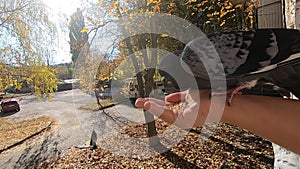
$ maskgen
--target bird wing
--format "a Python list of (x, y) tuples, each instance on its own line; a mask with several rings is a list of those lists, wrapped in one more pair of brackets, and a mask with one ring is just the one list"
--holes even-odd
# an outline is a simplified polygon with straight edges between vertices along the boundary
[(279, 67), (273, 71), (272, 70), (266, 78), (265, 76), (265, 79), (279, 86), (288, 90), (292, 93), (298, 98), (300, 98), (300, 61), (298, 58), (298, 62), (295, 62), (291, 64), (285, 64)]
[(174, 85), (175, 85), (177, 89), (184, 90), (191, 88), (195, 89), (197, 88), (201, 88), (205, 89), (206, 88), (210, 88), (210, 84), (209, 80), (202, 79), (196, 78), (193, 76), (191, 71), (187, 71), (184, 69), (184, 65), (182, 64), (180, 59), (178, 55), (183, 51), (176, 51), (176, 52), (168, 54), (162, 60), (159, 65), (159, 71), (160, 75), (165, 77), (165, 80), (170, 82)]
[(280, 64), (289, 63), (298, 58), (292, 55), (300, 52), (300, 30), (284, 29), (259, 29), (254, 31), (228, 31), (210, 34), (207, 37), (211, 43), (207, 43), (204, 38), (199, 38), (188, 43), (182, 53), (181, 58), (189, 67), (195, 76), (200, 78), (207, 79), (212, 76), (218, 77), (224, 72), (227, 79), (236, 78), (250, 74), (257, 74), (274, 69)]

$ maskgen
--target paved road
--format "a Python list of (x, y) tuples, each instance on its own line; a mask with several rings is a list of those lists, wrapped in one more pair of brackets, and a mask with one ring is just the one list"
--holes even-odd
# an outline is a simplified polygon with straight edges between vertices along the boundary
[(113, 117), (119, 117), (117, 118), (111, 118), (105, 115), (102, 111), (95, 112), (79, 109), (80, 106), (89, 103), (96, 102), (95, 98), (88, 95), (77, 89), (73, 90), (56, 93), (50, 102), (43, 98), (41, 102), (37, 102), (34, 96), (24, 96), (20, 102), (21, 111), (5, 118), (9, 120), (21, 120), (30, 119), (42, 116), (49, 116), (54, 118), (57, 120), (57, 124), (50, 130), (52, 131), (45, 134), (40, 137), (30, 141), (11, 150), (4, 152), (0, 155), (0, 168), (25, 168), (35, 163), (38, 163), (44, 160), (55, 156), (63, 152), (72, 147), (80, 145), (86, 145), (89, 141), (92, 131), (95, 130), (99, 138), (103, 137), (123, 123), (129, 120), (134, 121), (141, 121), (143, 118), (141, 111), (133, 109), (128, 102), (106, 110), (104, 111)]

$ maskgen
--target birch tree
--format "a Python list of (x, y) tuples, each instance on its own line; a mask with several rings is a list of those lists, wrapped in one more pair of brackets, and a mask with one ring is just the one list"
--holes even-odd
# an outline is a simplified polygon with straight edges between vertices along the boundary
[[(47, 8), (41, 0), (1, 0), (0, 4), (0, 64), (2, 69), (0, 79), (0, 90), (3, 91), (10, 87), (14, 87), (21, 90), (22, 84), (27, 83), (33, 88), (38, 96), (45, 94), (50, 97), (57, 85), (52, 81), (55, 81), (55, 71), (47, 67), (49, 63), (49, 57), (54, 49), (53, 43), (56, 33), (55, 24), (50, 21), (48, 17)], [(44, 72), (44, 75), (37, 78), (40, 72)], [(36, 85), (42, 81), (43, 85)]]
[(283, 13), (284, 17), (284, 20), (286, 28), (292, 29), (296, 28), (296, 22), (295, 24), (296, 18), (296, 14), (295, 16), (296, 8), (296, 0), (282, 0), (284, 15)]

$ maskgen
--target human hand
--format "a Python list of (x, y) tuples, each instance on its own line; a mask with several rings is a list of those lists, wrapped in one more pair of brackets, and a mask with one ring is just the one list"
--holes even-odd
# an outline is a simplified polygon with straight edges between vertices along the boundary
[(199, 126), (203, 125), (205, 121), (209, 111), (210, 105), (211, 100), (209, 98), (210, 90), (186, 90), (186, 91), (174, 93), (166, 96), (164, 101), (153, 98), (141, 98), (137, 99), (136, 104), (135, 102), (136, 107), (142, 108), (148, 111), (154, 115), (165, 121), (176, 125), (182, 128), (190, 128)]

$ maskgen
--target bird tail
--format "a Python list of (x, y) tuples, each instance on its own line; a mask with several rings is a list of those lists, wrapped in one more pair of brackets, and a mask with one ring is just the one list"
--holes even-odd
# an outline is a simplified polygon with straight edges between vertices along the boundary
[[(272, 63), (277, 63), (281, 61), (287, 60), (291, 60), (290, 56), (299, 53), (299, 57), (297, 54), (297, 58), (300, 57), (300, 30), (292, 29), (274, 29), (270, 32), (273, 32), (276, 36), (276, 40), (279, 50), (279, 52), (276, 57), (272, 59)], [(294, 56), (293, 59), (295, 59)]]
[(300, 36), (299, 34), (299, 39), (295, 42), (293, 46), (291, 46), (291, 54), (295, 54), (300, 53)]
[(290, 48), (291, 55), (295, 54), (300, 53), (300, 30), (292, 29), (286, 29), (285, 32), (282, 37), (284, 39), (290, 42), (286, 43), (291, 45)]

